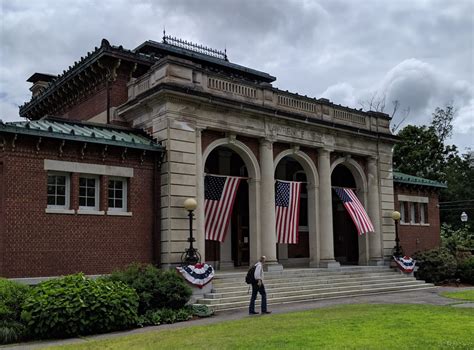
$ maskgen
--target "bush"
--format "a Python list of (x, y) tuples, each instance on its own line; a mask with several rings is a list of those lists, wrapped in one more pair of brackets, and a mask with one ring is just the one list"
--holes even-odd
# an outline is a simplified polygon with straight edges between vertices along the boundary
[(214, 313), (215, 312), (206, 305), (200, 304), (194, 304), (191, 306), (192, 314), (199, 317), (208, 317), (213, 315)]
[(159, 308), (160, 304), (161, 291), (160, 287), (160, 279), (161, 271), (152, 265), (132, 264), (125, 269), (116, 271), (109, 276), (104, 278), (105, 280), (114, 281), (120, 281), (125, 283), (134, 289), (137, 293), (139, 297), (139, 307), (138, 311), (140, 315), (144, 315), (149, 310), (155, 310)]
[(469, 251), (474, 249), (474, 237), (470, 230), (469, 224), (457, 229), (448, 224), (442, 224), (441, 229), (441, 238), (442, 246), (450, 251), (452, 255), (456, 256), (458, 252), (464, 250)]
[(26, 335), (26, 327), (21, 322), (21, 306), (27, 296), (29, 290), (28, 286), (5, 279), (0, 278), (0, 344), (4, 344), (18, 341)]
[(176, 311), (176, 321), (178, 322), (187, 321), (191, 319), (193, 317), (192, 312), (190, 309), (191, 308), (183, 308)]
[(22, 318), (27, 324), (33, 336), (43, 338), (57, 338), (106, 332), (125, 329), (136, 324), (137, 320), (138, 297), (135, 291), (127, 285), (120, 282), (87, 279), (83, 274), (76, 274), (44, 282), (32, 289), (29, 296), (23, 304)]
[(143, 315), (150, 310), (156, 310), (166, 308), (170, 308), (175, 310), (183, 308), (188, 301), (192, 293), (191, 289), (177, 272), (173, 270), (163, 271), (151, 265), (145, 265), (133, 264), (124, 270), (115, 272), (105, 279), (113, 281), (121, 281), (126, 283), (137, 291), (140, 301), (139, 314)]
[(139, 316), (138, 325), (142, 327), (145, 326), (153, 326), (160, 325), (161, 323), (161, 314), (159, 311), (153, 310), (149, 310), (143, 315)]
[(189, 300), (192, 294), (192, 289), (188, 286), (186, 281), (174, 270), (170, 270), (161, 272), (159, 288), (160, 294), (158, 301), (159, 308), (170, 308), (176, 310), (183, 308)]
[(463, 261), (458, 267), (458, 275), (461, 280), (461, 282), (472, 284), (474, 284), (474, 256), (471, 256), (470, 258)]
[(416, 257), (418, 268), (416, 273), (416, 277), (431, 283), (438, 283), (454, 279), (456, 273), (457, 265), (456, 261), (452, 254), (447, 249), (441, 248), (419, 253)]

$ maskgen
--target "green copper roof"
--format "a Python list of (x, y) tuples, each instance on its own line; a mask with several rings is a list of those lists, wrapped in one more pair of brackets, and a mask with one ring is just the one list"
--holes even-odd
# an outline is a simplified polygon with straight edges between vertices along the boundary
[(160, 151), (163, 149), (161, 145), (156, 143), (139, 130), (125, 128), (114, 126), (92, 123), (62, 120), (58, 119), (49, 118), (39, 120), (23, 122), (13, 122), (3, 123), (0, 119), (0, 132), (29, 135), (91, 143), (110, 145), (154, 151)]
[(393, 174), (393, 181), (396, 183), (404, 183), (413, 185), (417, 185), (434, 187), (447, 188), (447, 184), (439, 182), (432, 180), (427, 179), (406, 174), (399, 172), (394, 171)]

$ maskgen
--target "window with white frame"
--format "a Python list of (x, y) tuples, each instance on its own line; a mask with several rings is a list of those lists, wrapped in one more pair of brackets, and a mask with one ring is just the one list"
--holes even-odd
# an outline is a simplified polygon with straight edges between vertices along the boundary
[(410, 202), (410, 223), (412, 224), (417, 223), (418, 212), (417, 203), (412, 202), (411, 204)]
[(404, 201), (400, 202), (400, 222), (402, 223), (406, 223), (406, 216), (405, 214), (406, 202), (402, 202)]
[(54, 209), (69, 209), (70, 187), (70, 176), (66, 173), (62, 173), (48, 172), (47, 179), (47, 208)]
[(420, 222), (421, 224), (425, 224), (429, 222), (428, 221), (427, 203), (421, 203), (419, 204), (420, 208)]
[(81, 175), (79, 179), (79, 209), (84, 210), (88, 210), (99, 211), (99, 178), (96, 176), (89, 176)]
[(127, 179), (123, 178), (109, 178), (108, 187), (108, 211), (114, 211), (127, 212)]

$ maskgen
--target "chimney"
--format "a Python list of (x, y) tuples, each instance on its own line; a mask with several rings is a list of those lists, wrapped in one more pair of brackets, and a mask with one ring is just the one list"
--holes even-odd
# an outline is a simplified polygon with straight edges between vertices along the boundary
[(31, 86), (30, 90), (32, 93), (32, 97), (39, 95), (42, 91), (46, 89), (50, 82), (57, 78), (57, 76), (48, 74), (40, 73), (35, 73), (26, 81), (33, 83), (32, 88)]

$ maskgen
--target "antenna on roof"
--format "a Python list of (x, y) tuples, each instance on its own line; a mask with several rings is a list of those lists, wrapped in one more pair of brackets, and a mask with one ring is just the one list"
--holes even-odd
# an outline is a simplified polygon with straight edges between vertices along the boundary
[(166, 36), (165, 25), (163, 28), (163, 38), (162, 39), (163, 43), (166, 43)]

